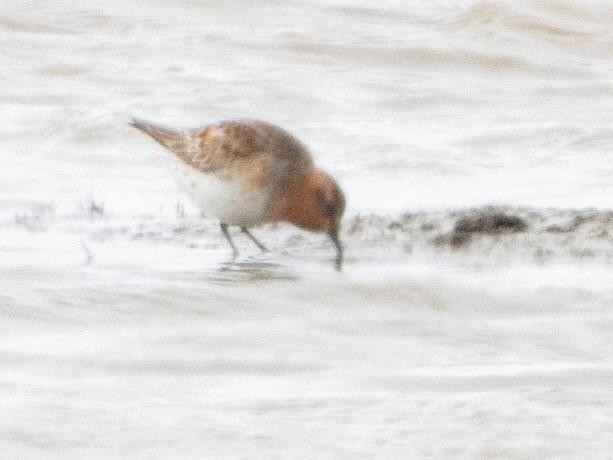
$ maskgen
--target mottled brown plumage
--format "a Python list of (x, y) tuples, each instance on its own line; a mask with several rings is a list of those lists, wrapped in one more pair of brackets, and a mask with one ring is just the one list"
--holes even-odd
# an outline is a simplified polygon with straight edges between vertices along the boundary
[(214, 173), (241, 168), (241, 163), (249, 164), (260, 158), (264, 159), (270, 174), (269, 181), (274, 182), (291, 182), (307, 175), (314, 166), (309, 150), (297, 139), (286, 131), (272, 124), (257, 120), (229, 120), (216, 123), (201, 129), (193, 129), (177, 130), (152, 124), (135, 118), (131, 124), (149, 135), (160, 144), (165, 147), (187, 164), (204, 173)]
[(222, 121), (202, 128), (177, 130), (134, 119), (131, 125), (146, 133), (172, 153), (179, 161), (182, 166), (178, 168), (181, 183), (205, 212), (209, 212), (220, 218), (223, 231), (236, 253), (236, 249), (227, 231), (227, 225), (239, 225), (259, 247), (264, 248), (246, 229), (250, 226), (272, 221), (286, 221), (308, 230), (319, 232), (328, 232), (337, 247), (337, 265), (340, 269), (342, 248), (338, 239), (338, 231), (345, 204), (344, 195), (333, 178), (316, 167), (308, 150), (300, 141), (283, 129), (263, 121), (246, 119)]

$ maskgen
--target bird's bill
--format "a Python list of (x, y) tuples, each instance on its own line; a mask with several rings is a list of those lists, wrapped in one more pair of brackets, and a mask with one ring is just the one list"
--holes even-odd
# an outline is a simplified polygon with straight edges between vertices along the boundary
[(338, 272), (342, 269), (343, 259), (343, 247), (340, 241), (338, 234), (338, 228), (335, 226), (328, 231), (328, 234), (333, 243), (335, 247), (337, 252), (337, 256), (335, 260), (335, 267)]

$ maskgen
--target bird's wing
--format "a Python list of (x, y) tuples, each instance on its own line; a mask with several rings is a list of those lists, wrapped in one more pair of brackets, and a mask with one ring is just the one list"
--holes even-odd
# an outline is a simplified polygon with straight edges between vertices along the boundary
[(285, 130), (271, 124), (257, 120), (229, 120), (210, 125), (202, 129), (178, 130), (160, 126), (138, 119), (133, 119), (130, 124), (147, 134), (178, 157), (182, 161), (203, 172), (212, 172), (237, 166), (244, 167), (256, 158), (267, 165), (270, 175), (280, 182), (297, 179), (307, 174), (313, 163), (310, 153), (303, 144)]
[(211, 171), (209, 164), (210, 160), (203, 150), (203, 140), (199, 130), (180, 130), (161, 126), (139, 119), (134, 118), (129, 124), (145, 133), (171, 152), (184, 162), (204, 172)]

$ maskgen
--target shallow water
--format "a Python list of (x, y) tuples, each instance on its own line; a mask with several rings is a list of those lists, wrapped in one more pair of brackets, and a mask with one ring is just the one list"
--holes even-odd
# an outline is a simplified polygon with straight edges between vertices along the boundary
[[(368, 2), (357, 0), (278, 2), (161, 0), (137, 4), (38, 0), (0, 5), (1, 84), (0, 148), (0, 449), (11, 458), (286, 458), (290, 457), (469, 458), (607, 458), (612, 448), (612, 270), (613, 134), (612, 90), (613, 8), (607, 1), (496, 1)], [(273, 251), (262, 255), (239, 235), (235, 235), (243, 255), (233, 262), (215, 221), (200, 217), (171, 180), (162, 150), (125, 124), (132, 115), (175, 126), (193, 126), (229, 117), (258, 117), (283, 125), (310, 146), (318, 163), (336, 176), (349, 196), (343, 236), (348, 252), (343, 273), (333, 271), (333, 250), (326, 240), (286, 226), (267, 226), (254, 231)], [(526, 230), (460, 235), (454, 228), (461, 217), (493, 210), (524, 219)]]

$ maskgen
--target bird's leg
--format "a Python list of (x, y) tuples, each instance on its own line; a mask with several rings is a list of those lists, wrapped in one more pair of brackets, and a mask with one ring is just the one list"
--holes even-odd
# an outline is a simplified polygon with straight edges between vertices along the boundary
[(258, 247), (262, 252), (269, 252), (268, 248), (265, 246), (252, 235), (246, 227), (242, 226), (241, 228), (242, 232), (250, 238)]
[(228, 225), (222, 222), (221, 221), (220, 226), (220, 227), (225, 237), (229, 243), (233, 251), (233, 257), (237, 258), (236, 257), (240, 254), (236, 247), (229, 233), (228, 229)]

